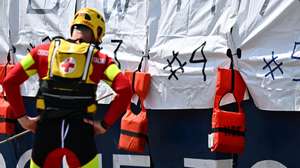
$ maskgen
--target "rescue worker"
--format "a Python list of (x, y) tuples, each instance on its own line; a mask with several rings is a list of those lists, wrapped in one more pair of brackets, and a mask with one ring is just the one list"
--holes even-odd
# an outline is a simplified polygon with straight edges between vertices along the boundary
[[(71, 39), (66, 40), (57, 38), (51, 41), (51, 43), (38, 45), (29, 52), (14, 68), (6, 77), (3, 84), (8, 100), (16, 115), (21, 126), (25, 129), (31, 130), (35, 135), (30, 166), (31, 168), (44, 167), (54, 167), (44, 164), (47, 160), (48, 154), (58, 149), (67, 149), (63, 152), (75, 154), (76, 158), (80, 163), (80, 167), (99, 167), (96, 146), (94, 140), (94, 134), (104, 134), (126, 110), (132, 95), (132, 91), (128, 80), (114, 63), (112, 59), (100, 51), (97, 47), (100, 44), (105, 33), (105, 23), (103, 18), (99, 12), (92, 8), (81, 8), (75, 15), (71, 25)], [(40, 115), (34, 118), (27, 116), (20, 91), (20, 85), (31, 76), (38, 73), (40, 86), (36, 102), (37, 109)], [(104, 117), (102, 121), (93, 120), (96, 109), (95, 93), (97, 85), (100, 80), (106, 81), (116, 93), (116, 95)], [(71, 159), (66, 156), (69, 166), (72, 165)], [(76, 168), (79, 165), (73, 164)]]

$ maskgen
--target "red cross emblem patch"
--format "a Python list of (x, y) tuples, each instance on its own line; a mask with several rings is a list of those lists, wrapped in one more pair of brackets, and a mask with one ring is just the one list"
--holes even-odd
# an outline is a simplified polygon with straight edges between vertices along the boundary
[(76, 60), (72, 57), (69, 57), (67, 58), (60, 63), (60, 72), (64, 73), (65, 74), (74, 72), (76, 64)]

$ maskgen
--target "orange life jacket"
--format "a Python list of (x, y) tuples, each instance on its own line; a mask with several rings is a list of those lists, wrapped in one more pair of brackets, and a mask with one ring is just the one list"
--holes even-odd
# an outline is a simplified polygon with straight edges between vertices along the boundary
[(1, 87), (0, 96), (0, 134), (6, 134), (11, 135), (15, 133), (15, 128), (16, 120), (14, 116), (14, 114), (9, 104), (5, 99), (4, 96), (4, 92), (2, 87), (2, 83), (8, 71), (13, 68), (13, 65), (8, 64), (6, 65), (0, 65), (0, 83)]
[(139, 72), (125, 72), (125, 74), (129, 79), (133, 88), (134, 93), (139, 97), (141, 107), (141, 111), (137, 115), (133, 113), (132, 108), (131, 110), (131, 105), (129, 105), (126, 112), (122, 118), (121, 123), (121, 132), (118, 147), (123, 150), (131, 152), (140, 152), (140, 153), (144, 152), (146, 142), (147, 142), (148, 123), (147, 114), (146, 110), (144, 106), (144, 101), (148, 93), (150, 87), (150, 83), (151, 77), (149, 73)]
[[(212, 117), (212, 133), (209, 138), (209, 146), (212, 152), (235, 153), (239, 153), (243, 152), (245, 144), (245, 115), (241, 103), (243, 100), (246, 89), (246, 86), (239, 72), (235, 70), (218, 68), (216, 88), (216, 92)], [(236, 103), (238, 108), (237, 112), (227, 111), (220, 109), (220, 103), (222, 99), (226, 94), (231, 92), (236, 100)], [(233, 90), (231, 89), (233, 85)]]

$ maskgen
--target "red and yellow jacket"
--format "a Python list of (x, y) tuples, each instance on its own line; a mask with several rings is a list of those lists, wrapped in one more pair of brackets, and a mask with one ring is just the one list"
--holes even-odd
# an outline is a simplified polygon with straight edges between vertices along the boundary
[[(107, 127), (112, 126), (115, 121), (126, 111), (127, 106), (130, 102), (132, 91), (128, 80), (114, 63), (112, 59), (106, 55), (97, 50), (92, 57), (90, 70), (88, 74), (87, 80), (91, 83), (97, 84), (101, 80), (106, 81), (117, 94), (114, 99), (111, 103), (109, 108), (104, 117), (103, 122)], [(3, 86), (5, 91), (7, 95), (7, 99), (12, 107), (15, 114), (18, 119), (26, 114), (25, 109), (22, 97), (20, 91), (20, 85), (31, 76), (37, 73), (40, 79), (46, 78), (48, 71), (48, 55), (49, 51), (50, 43), (48, 44), (42, 44), (36, 47), (29, 52), (7, 75), (4, 81)]]

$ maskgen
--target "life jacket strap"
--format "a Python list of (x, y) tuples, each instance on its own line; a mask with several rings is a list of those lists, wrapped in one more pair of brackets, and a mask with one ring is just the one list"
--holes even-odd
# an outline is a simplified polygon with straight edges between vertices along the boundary
[(221, 127), (219, 128), (212, 128), (212, 133), (217, 132), (221, 132), (227, 134), (229, 134), (235, 136), (245, 136), (245, 132), (243, 131), (236, 130), (229, 128)]

